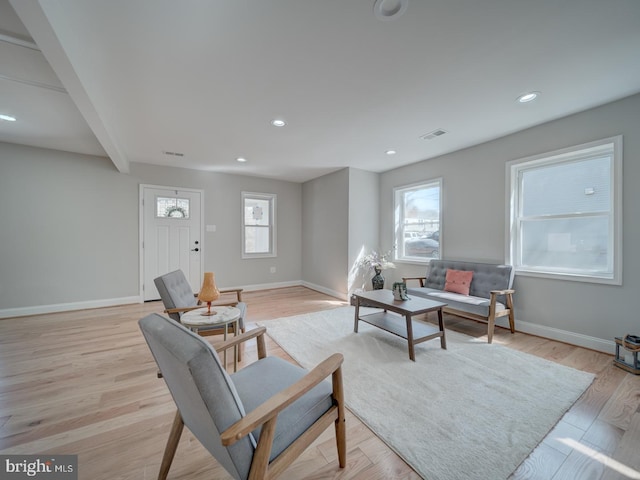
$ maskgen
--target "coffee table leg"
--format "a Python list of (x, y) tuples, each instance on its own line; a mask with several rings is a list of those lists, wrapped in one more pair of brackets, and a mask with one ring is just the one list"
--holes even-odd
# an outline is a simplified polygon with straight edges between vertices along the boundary
[(407, 335), (409, 354), (410, 359), (415, 362), (415, 357), (413, 337), (412, 324), (411, 315), (407, 314), (405, 317), (406, 319), (407, 331)]
[(436, 312), (438, 312), (438, 316), (439, 328), (442, 333), (441, 340), (441, 346), (442, 350), (447, 348), (446, 344), (445, 329), (442, 308), (441, 308)]
[(360, 307), (359, 301), (359, 297), (356, 297), (355, 304), (355, 309), (354, 328), (354, 333), (358, 333), (359, 312), (359, 305)]

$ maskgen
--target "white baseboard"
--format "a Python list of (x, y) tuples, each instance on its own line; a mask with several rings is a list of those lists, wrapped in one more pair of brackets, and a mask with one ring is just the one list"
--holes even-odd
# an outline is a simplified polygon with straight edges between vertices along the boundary
[(66, 303), (58, 304), (23, 307), (4, 309), (0, 309), (0, 319), (15, 317), (27, 316), (70, 311), (98, 308), (138, 303), (142, 303), (141, 297), (137, 296), (126, 297)]
[[(3, 309), (0, 309), (0, 319), (53, 313), (123, 305), (144, 302), (141, 296), (126, 297), (107, 299), (44, 305)], [(229, 286), (219, 288), (241, 288), (247, 291), (255, 291), (296, 286), (300, 286), (305, 283), (297, 279), (297, 281), (266, 283), (262, 284), (244, 285), (235, 287)], [(333, 293), (325, 289), (321, 290), (319, 286), (316, 288), (310, 286), (308, 287), (333, 296), (338, 296)]]
[[(546, 326), (524, 321), (515, 320), (516, 331), (517, 331), (542, 337), (606, 353), (615, 355), (615, 342), (612, 340), (607, 340)], [(502, 327), (509, 328), (507, 319), (504, 317), (496, 320), (496, 324)]]
[(347, 300), (347, 295), (344, 293), (338, 292), (316, 284), (299, 280), (299, 281), (282, 282), (261, 284), (245, 285), (233, 287), (226, 286), (219, 288), (224, 289), (242, 288), (245, 291), (255, 291), (289, 287), (298, 286), (303, 286), (311, 289), (345, 301)]
[(253, 291), (266, 290), (280, 288), (292, 287), (297, 286), (301, 286), (303, 282), (299, 281), (278, 282), (259, 284), (244, 285), (234, 286), (219, 286), (220, 290), (241, 288), (245, 291)]
[(314, 284), (309, 282), (301, 281), (301, 285), (316, 291), (329, 295), (344, 301), (348, 301), (348, 295), (343, 292), (338, 292), (319, 285)]

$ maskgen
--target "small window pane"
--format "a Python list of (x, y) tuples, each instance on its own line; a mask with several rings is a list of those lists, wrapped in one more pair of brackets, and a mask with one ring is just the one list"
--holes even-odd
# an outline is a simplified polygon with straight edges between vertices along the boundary
[(156, 217), (161, 218), (189, 218), (189, 198), (156, 197)]
[(246, 253), (270, 253), (270, 231), (269, 227), (245, 227), (245, 245)]
[(581, 161), (577, 161), (529, 169), (522, 172), (522, 199), (524, 216), (547, 215), (556, 215), (591, 212), (601, 212), (610, 210), (610, 189), (611, 185), (610, 170), (611, 160), (609, 156)]
[(547, 268), (553, 271), (564, 270), (574, 272), (597, 273), (611, 273), (613, 263), (612, 258), (613, 253), (609, 246), (609, 216), (596, 216), (592, 217), (530, 221), (524, 221), (522, 225), (522, 257), (520, 265), (524, 267)]
[(245, 201), (245, 217), (244, 221), (246, 225), (259, 225), (268, 226), (270, 222), (269, 216), (270, 204), (269, 200), (251, 199), (247, 198)]

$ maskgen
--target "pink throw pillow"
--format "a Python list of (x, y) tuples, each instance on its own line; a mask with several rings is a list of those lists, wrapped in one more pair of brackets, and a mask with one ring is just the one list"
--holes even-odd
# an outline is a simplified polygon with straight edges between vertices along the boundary
[(457, 293), (468, 296), (473, 275), (473, 271), (463, 271), (448, 269), (446, 275), (444, 290), (450, 292)]

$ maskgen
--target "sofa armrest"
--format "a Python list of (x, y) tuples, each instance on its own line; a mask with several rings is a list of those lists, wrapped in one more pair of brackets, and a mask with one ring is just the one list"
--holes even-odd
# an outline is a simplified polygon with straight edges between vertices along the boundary
[(515, 290), (509, 289), (502, 290), (490, 290), (490, 309), (495, 310), (498, 295), (506, 295), (507, 304), (507, 308), (512, 308), (512, 294), (515, 293)]
[(405, 283), (409, 280), (418, 280), (420, 283), (420, 287), (424, 287), (425, 285), (426, 277), (403, 277), (403, 282), (405, 282)]
[[(501, 316), (505, 314), (509, 314), (510, 318), (510, 323), (512, 334), (514, 330), (513, 319), (513, 294), (516, 290), (508, 289), (503, 290), (494, 290), (490, 291), (490, 305), (489, 307), (490, 317)], [(498, 313), (496, 308), (497, 306), (497, 299), (498, 295), (505, 295), (506, 299), (506, 308), (502, 313)]]
[[(511, 289), (505, 289), (503, 290), (494, 290), (490, 291), (489, 322), (489, 342), (490, 344), (493, 334), (493, 323), (496, 317), (508, 315), (509, 321), (509, 326), (511, 333), (515, 333), (515, 320), (513, 300), (513, 294), (515, 291)], [(506, 308), (498, 313), (497, 308), (497, 295), (505, 295), (506, 299)]]
[(498, 295), (512, 294), (515, 293), (515, 290), (511, 289), (506, 289), (502, 290), (491, 290), (490, 293)]

